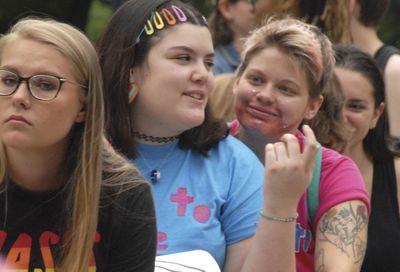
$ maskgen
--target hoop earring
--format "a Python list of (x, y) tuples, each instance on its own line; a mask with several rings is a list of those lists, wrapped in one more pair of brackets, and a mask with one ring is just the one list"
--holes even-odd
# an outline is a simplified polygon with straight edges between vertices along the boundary
[(135, 82), (131, 82), (129, 85), (128, 103), (128, 104), (132, 104), (136, 97), (139, 91), (139, 87)]

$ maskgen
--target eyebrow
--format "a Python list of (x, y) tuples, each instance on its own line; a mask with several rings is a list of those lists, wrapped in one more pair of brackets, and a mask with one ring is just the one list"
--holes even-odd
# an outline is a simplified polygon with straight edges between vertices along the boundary
[(283, 83), (287, 84), (294, 85), (295, 88), (300, 88), (300, 85), (298, 84), (294, 81), (290, 79), (282, 79), (284, 80), (280, 80), (279, 83)]
[[(175, 46), (171, 47), (167, 50), (182, 50), (192, 54), (196, 54), (195, 49), (194, 51), (191, 47), (185, 46)], [(214, 57), (214, 52), (211, 53), (207, 54), (206, 53), (206, 57)]]
[(348, 99), (349, 102), (366, 103), (367, 103), (367, 101), (360, 99)]
[[(64, 77), (57, 74), (53, 72), (47, 71), (42, 71), (40, 72), (36, 72), (30, 75), (30, 76), (37, 75), (47, 75), (54, 76), (62, 78), (64, 78)], [(19, 76), (21, 76), (21, 74), (19, 70), (10, 66), (4, 65), (6, 66), (0, 66), (0, 69), (6, 70), (14, 73), (18, 75)]]

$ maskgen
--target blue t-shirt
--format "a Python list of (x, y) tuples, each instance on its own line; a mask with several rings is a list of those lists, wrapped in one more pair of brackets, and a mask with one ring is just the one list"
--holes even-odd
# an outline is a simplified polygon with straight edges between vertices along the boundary
[(264, 168), (255, 155), (243, 144), (232, 136), (228, 136), (209, 152), (209, 157), (207, 158), (192, 150), (178, 148), (177, 142), (158, 146), (138, 144), (139, 157), (133, 161), (147, 180), (151, 180), (151, 172), (154, 168), (161, 172), (160, 181), (153, 183), (157, 220), (158, 238), (157, 255), (161, 255), (200, 249), (210, 253), (222, 269), (225, 259), (226, 247), (250, 237), (255, 233), (259, 210), (262, 208), (263, 198), (263, 186)]

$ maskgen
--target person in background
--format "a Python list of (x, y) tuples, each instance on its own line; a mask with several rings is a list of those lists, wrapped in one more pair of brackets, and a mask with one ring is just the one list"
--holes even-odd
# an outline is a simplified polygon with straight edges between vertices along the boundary
[(368, 192), (371, 199), (371, 215), (368, 230), (368, 241), (365, 258), (361, 271), (400, 271), (400, 261), (396, 252), (400, 251), (400, 226), (398, 189), (400, 182), (400, 159), (392, 155), (385, 145), (385, 138), (388, 128), (384, 103), (385, 99), (385, 90), (384, 81), (378, 68), (371, 56), (352, 46), (337, 45), (335, 49), (336, 53), (336, 73), (340, 82), (345, 98), (345, 105), (343, 111), (346, 123), (351, 133), (349, 137), (349, 144), (345, 153), (354, 160), (361, 172)]
[(289, 15), (302, 20), (310, 24), (318, 26), (328, 37), (333, 43), (344, 42), (350, 42), (350, 27), (349, 0), (265, 0), (261, 1), (257, 1), (255, 7), (255, 14), (258, 21), (262, 21), (266, 16), (277, 15)]
[(4, 261), (0, 270), (13, 269), (20, 271), (37, 271), (154, 271), (156, 240), (156, 229), (155, 214), (150, 186), (127, 160), (117, 154), (103, 136), (104, 124), (104, 113), (101, 72), (96, 51), (83, 33), (69, 25), (55, 21), (28, 18), (20, 21), (5, 35), (0, 38), (0, 256)]
[(398, 107), (398, 101), (400, 101), (400, 49), (390, 45), (384, 44), (378, 35), (377, 31), (379, 23), (384, 16), (390, 4), (390, 0), (373, 1), (369, 0), (353, 0), (350, 5), (351, 19), (351, 29), (352, 43), (358, 48), (374, 57), (383, 73), (385, 84), (386, 103), (389, 123), (388, 142), (392, 151), (396, 151), (395, 139), (397, 138), (397, 154), (400, 154), (400, 107)]
[[(272, 18), (250, 36), (245, 44), (242, 64), (239, 66), (234, 87), (236, 115), (238, 119), (231, 123), (231, 132), (251, 149), (266, 166), (265, 202), (263, 218), (270, 219), (269, 213), (276, 215), (275, 220), (267, 220), (269, 233), (276, 234), (269, 242), (264, 243), (265, 248), (269, 248), (281, 262), (269, 264), (270, 271), (356, 271), (360, 269), (367, 243), (367, 228), (369, 209), (369, 200), (361, 174), (352, 160), (332, 150), (323, 147), (317, 152), (309, 152), (318, 148), (314, 136), (309, 126), (303, 126), (304, 135), (298, 129), (304, 119), (312, 119), (317, 113), (323, 100), (321, 93), (332, 76), (334, 65), (334, 60), (331, 44), (327, 37), (320, 32), (318, 28), (290, 18), (278, 20)], [(317, 176), (314, 190), (307, 189), (313, 176)], [(314, 214), (311, 205), (318, 198)], [(312, 158), (317, 153), (315, 164)], [(314, 163), (317, 170), (313, 173)], [(293, 251), (287, 251), (291, 246)]]
[(213, 68), (214, 75), (218, 75), (226, 73), (234, 73), (241, 61), (240, 54), (241, 53), (244, 39), (255, 26), (254, 6), (256, 1), (250, 0), (216, 0), (215, 7), (209, 19), (209, 24), (215, 49), (214, 63)]

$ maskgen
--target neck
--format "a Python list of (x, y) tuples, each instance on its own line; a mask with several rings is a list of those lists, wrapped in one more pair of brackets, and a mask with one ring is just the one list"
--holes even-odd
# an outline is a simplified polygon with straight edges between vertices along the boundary
[(233, 42), (233, 44), (238, 53), (241, 54), (243, 48), (244, 42), (243, 38), (241, 38), (237, 36), (235, 36)]
[(253, 152), (264, 165), (265, 161), (265, 145), (270, 142), (264, 136), (249, 132), (248, 130), (241, 128), (239, 132), (239, 134), (238, 138), (249, 148), (253, 151)]
[(62, 163), (64, 162), (65, 152), (52, 152), (47, 150), (38, 152), (36, 151), (19, 150), (8, 148), (7, 152), (9, 175), (12, 180), (20, 186), (26, 189), (34, 191), (49, 191), (54, 190), (62, 186), (63, 179), (61, 175)]
[(378, 37), (376, 29), (372, 27), (367, 27), (363, 25), (355, 19), (353, 19), (351, 23), (351, 33), (354, 45), (361, 50), (373, 56), (376, 52), (383, 44), (383, 43)]
[(360, 171), (366, 186), (367, 191), (371, 197), (372, 188), (373, 170), (373, 162), (371, 157), (367, 154), (362, 146), (362, 143), (357, 146), (351, 146), (346, 149), (345, 154), (346, 155), (350, 157), (355, 163)]
[(349, 146), (344, 153), (344, 154), (348, 156), (353, 160), (360, 170), (361, 171), (362, 171), (371, 164), (372, 164), (372, 159), (365, 151), (362, 145), (362, 143), (361, 143), (356, 146)]

